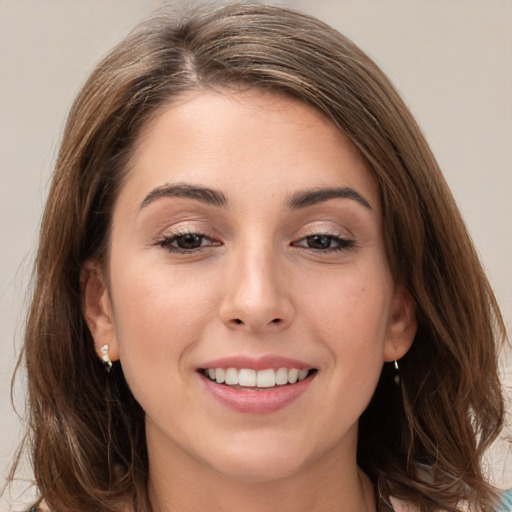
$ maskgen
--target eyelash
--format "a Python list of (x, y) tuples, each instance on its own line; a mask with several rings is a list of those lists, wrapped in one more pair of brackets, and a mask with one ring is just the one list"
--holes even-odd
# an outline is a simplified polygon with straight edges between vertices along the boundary
[[(222, 245), (221, 243), (213, 240), (209, 237), (206, 234), (192, 231), (186, 231), (182, 232), (178, 232), (170, 236), (165, 237), (161, 240), (157, 244), (169, 252), (173, 253), (184, 254), (189, 254), (196, 253), (200, 251), (205, 249), (205, 247), (218, 246)], [(199, 238), (201, 244), (206, 240), (211, 242), (206, 246), (200, 245), (199, 247), (191, 248), (188, 249), (171, 245), (181, 239), (183, 239), (188, 236), (191, 236)]]
[[(315, 234), (308, 235), (300, 239), (299, 241), (292, 243), (293, 246), (298, 247), (302, 247), (310, 251), (317, 253), (330, 253), (344, 251), (350, 251), (356, 249), (356, 244), (354, 240), (337, 235), (318, 233), (313, 233)], [(300, 245), (300, 242), (310, 243), (315, 238), (321, 238), (326, 239), (330, 244), (334, 242), (337, 246), (324, 248), (317, 248)]]
[[(168, 252), (180, 254), (191, 254), (199, 252), (208, 247), (223, 245), (222, 243), (214, 240), (205, 234), (192, 231), (177, 232), (171, 236), (165, 237), (157, 243)], [(356, 249), (356, 244), (354, 240), (337, 235), (317, 233), (306, 236), (291, 244), (294, 247), (301, 247), (309, 251), (316, 253), (333, 253), (343, 251), (350, 251)], [(188, 236), (197, 237), (196, 242), (198, 238), (201, 245), (204, 241), (210, 241), (206, 246), (200, 245), (197, 247), (185, 248), (172, 245)], [(304, 242), (308, 244), (313, 243), (316, 237), (319, 242), (321, 238), (330, 245), (324, 248), (318, 248), (302, 245), (301, 242)], [(334, 242), (335, 246), (331, 246)]]

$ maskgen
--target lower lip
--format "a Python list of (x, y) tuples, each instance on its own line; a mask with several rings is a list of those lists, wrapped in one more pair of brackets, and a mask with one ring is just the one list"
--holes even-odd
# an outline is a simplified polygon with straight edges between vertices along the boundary
[(247, 391), (216, 383), (201, 375), (203, 381), (207, 390), (222, 404), (238, 412), (256, 414), (261, 414), (275, 412), (284, 408), (296, 400), (306, 391), (316, 375), (316, 372), (303, 380), (294, 384), (279, 386), (265, 390), (251, 390)]

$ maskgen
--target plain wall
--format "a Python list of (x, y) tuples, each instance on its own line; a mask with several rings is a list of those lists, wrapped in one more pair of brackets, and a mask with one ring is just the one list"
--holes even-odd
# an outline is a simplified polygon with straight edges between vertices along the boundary
[[(374, 58), (390, 76), (418, 119), (440, 163), (470, 229), (502, 308), (509, 331), (512, 321), (512, 3), (507, 0), (291, 0), (282, 3), (320, 17), (350, 37)], [(40, 217), (66, 114), (77, 91), (97, 60), (139, 20), (161, 2), (144, 0), (0, 0), (0, 333), (0, 474), (5, 474), (23, 427), (10, 405), (9, 385), (21, 339), (26, 296)], [(490, 454), (491, 473), (498, 484), (512, 486), (512, 447), (502, 440)], [(512, 388), (512, 367), (502, 358), (509, 394)], [(23, 382), (22, 378), (16, 389), (16, 403), (23, 405)]]

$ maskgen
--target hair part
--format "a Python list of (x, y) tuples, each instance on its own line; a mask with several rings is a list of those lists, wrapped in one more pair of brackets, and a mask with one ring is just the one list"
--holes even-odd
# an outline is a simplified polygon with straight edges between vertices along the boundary
[(237, 4), (213, 10), (200, 9), (182, 16), (166, 8), (140, 25), (98, 65), (78, 96), (69, 115), (43, 219), (35, 268), (35, 287), (26, 327), (24, 355), (27, 368), (32, 459), (38, 488), (53, 511), (119, 511), (126, 502), (140, 512), (151, 511), (146, 491), (148, 468), (143, 411), (130, 392), (118, 362), (107, 375), (96, 357), (91, 335), (82, 316), (79, 279), (85, 263), (92, 260), (107, 266), (112, 212), (120, 189), (130, 170), (134, 148), (144, 126), (165, 107), (191, 91), (254, 88), (299, 99), (320, 111), (348, 137), (371, 168), (380, 188), (387, 255), (395, 280), (405, 285), (416, 301), (419, 329), (412, 347), (401, 363), (401, 388), (395, 386), (387, 364), (371, 403), (360, 420), (358, 461), (377, 487), (380, 498), (379, 510), (391, 510), (390, 496), (406, 499), (424, 511), (460, 511), (462, 501), (479, 510), (491, 510), (497, 496), (484, 477), (481, 464), (482, 454), (499, 433), (503, 419), (503, 402), (497, 369), (497, 349), (506, 332), (499, 309), (457, 207), (419, 127), (385, 75), (358, 47), (327, 25), (306, 15), (276, 7), (247, 4)]

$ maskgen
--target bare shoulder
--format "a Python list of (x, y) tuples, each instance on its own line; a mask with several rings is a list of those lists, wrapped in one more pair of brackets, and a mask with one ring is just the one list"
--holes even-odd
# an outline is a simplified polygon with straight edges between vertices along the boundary
[(50, 512), (50, 509), (43, 503), (35, 505), (31, 508), (30, 508), (28, 512)]
[(419, 509), (411, 504), (398, 499), (391, 496), (390, 500), (392, 505), (395, 512), (419, 512)]

